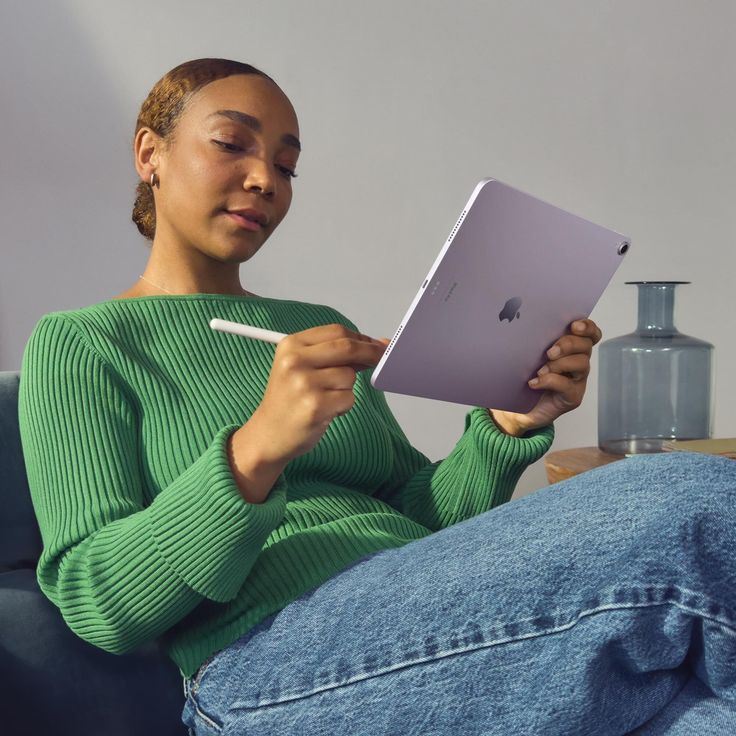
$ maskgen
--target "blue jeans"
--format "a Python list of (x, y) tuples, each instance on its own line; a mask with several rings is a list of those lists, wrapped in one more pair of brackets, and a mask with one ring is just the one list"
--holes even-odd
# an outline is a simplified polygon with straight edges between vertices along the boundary
[(511, 736), (702, 734), (709, 736), (736, 735), (736, 461), (693, 454), (674, 453), (631, 458), (575, 477), (401, 547), (366, 556), (266, 620), (203, 665), (185, 685), (184, 723), (196, 734), (386, 736), (479, 734)]

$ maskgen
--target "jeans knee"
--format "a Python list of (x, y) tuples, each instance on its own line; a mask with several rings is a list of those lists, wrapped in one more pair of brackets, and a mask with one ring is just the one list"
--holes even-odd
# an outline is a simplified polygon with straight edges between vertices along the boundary
[(660, 453), (632, 456), (625, 461), (630, 464), (630, 471), (641, 473), (643, 477), (656, 485), (680, 486), (697, 489), (704, 489), (715, 486), (733, 489), (736, 485), (736, 462), (728, 458), (693, 452), (664, 452)]
[(653, 514), (662, 516), (670, 521), (700, 519), (710, 516), (719, 517), (733, 517), (736, 513), (736, 460), (698, 453), (668, 452), (654, 455), (638, 456), (629, 458), (629, 478), (634, 478), (641, 494), (640, 503), (650, 508)]

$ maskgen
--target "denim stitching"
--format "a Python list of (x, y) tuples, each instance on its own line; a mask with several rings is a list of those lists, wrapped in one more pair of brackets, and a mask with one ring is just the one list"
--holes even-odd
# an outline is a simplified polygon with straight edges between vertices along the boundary
[(199, 705), (194, 697), (190, 697), (190, 700), (193, 705), (196, 714), (206, 723), (210, 726), (218, 733), (222, 733), (222, 725), (215, 722), (206, 714), (200, 709)]
[[(727, 621), (672, 600), (626, 604), (612, 603), (581, 611), (572, 619), (561, 625), (516, 636), (509, 636), (487, 641), (475, 646), (436, 651), (430, 656), (408, 660), (368, 673), (363, 673), (341, 682), (315, 688), (271, 701), (261, 701), (255, 706), (246, 705), (238, 701), (233, 702), (232, 709), (252, 711), (297, 701), (318, 694), (377, 677), (407, 668), (458, 655), (489, 648), (503, 644), (537, 638), (559, 633), (572, 628), (581, 620), (605, 612), (672, 605), (682, 610), (695, 615), (700, 618), (720, 625), (736, 636), (736, 627), (731, 621)], [(538, 616), (517, 622), (522, 623), (536, 620)], [(681, 592), (691, 596), (696, 594), (677, 588)], [(672, 589), (672, 585), (665, 588)]]
[[(205, 659), (193, 677), (188, 680), (189, 689), (188, 698), (192, 704), (197, 715), (206, 723), (219, 733), (222, 733), (222, 725), (217, 723), (208, 715), (202, 711), (196, 698), (202, 679), (212, 661), (214, 660), (216, 653)], [(185, 695), (187, 689), (185, 679)]]
[(215, 653), (206, 658), (195, 674), (193, 678), (190, 679), (190, 689), (193, 695), (197, 693), (201, 684), (201, 680), (215, 656)]

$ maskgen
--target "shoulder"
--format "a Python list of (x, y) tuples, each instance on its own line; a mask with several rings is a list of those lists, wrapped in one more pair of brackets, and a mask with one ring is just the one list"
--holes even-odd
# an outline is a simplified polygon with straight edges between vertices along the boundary
[(42, 315), (37, 321), (30, 334), (24, 350), (24, 362), (32, 357), (36, 361), (48, 362), (63, 353), (68, 359), (77, 361), (84, 360), (84, 356), (93, 353), (98, 357), (102, 357), (96, 346), (98, 342), (95, 336), (102, 332), (113, 334), (119, 332), (119, 324), (114, 311), (106, 310), (103, 303), (75, 309), (53, 311)]
[(69, 310), (65, 311), (55, 311), (44, 314), (39, 318), (32, 330), (30, 335), (29, 340), (47, 339), (54, 334), (61, 332), (67, 331), (72, 327), (73, 321), (74, 310)]
[(78, 330), (84, 324), (95, 319), (92, 310), (97, 308), (97, 304), (85, 307), (66, 310), (58, 310), (46, 313), (41, 316), (36, 323), (31, 333), (31, 337), (38, 335), (45, 335), (67, 330)]
[(85, 352), (89, 347), (84, 339), (83, 332), (79, 327), (78, 310), (67, 310), (46, 313), (39, 318), (32, 330), (25, 345), (22, 363), (25, 369), (29, 363), (46, 363), (51, 360), (56, 360), (61, 352), (79, 357), (81, 352)]

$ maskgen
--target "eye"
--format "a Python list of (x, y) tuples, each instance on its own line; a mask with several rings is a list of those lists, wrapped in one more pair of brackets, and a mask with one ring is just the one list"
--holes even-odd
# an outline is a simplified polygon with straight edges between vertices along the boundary
[(242, 147), (235, 144), (224, 141), (216, 140), (211, 141), (225, 151), (233, 153), (243, 151)]
[(277, 165), (276, 168), (287, 178), (296, 178), (298, 175), (291, 169), (285, 166), (281, 165)]

